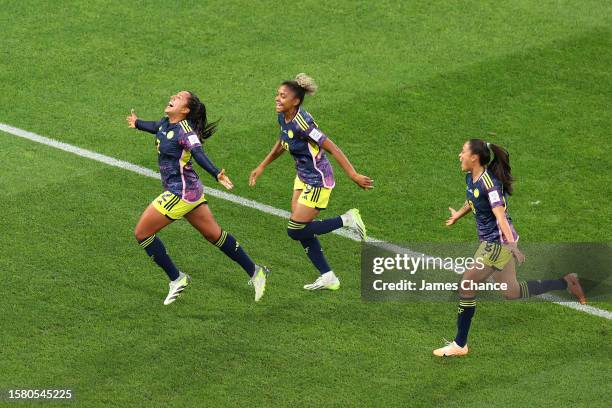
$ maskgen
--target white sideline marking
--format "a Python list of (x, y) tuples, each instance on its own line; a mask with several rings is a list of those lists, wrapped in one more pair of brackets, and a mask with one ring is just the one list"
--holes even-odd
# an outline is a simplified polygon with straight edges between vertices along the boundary
[[(18, 128), (0, 122), (0, 130), (13, 135), (52, 147), (77, 155), (152, 178), (159, 179), (161, 174), (152, 170), (121, 160), (49, 138)], [(222, 191), (204, 186), (204, 192), (208, 195), (226, 200), (244, 206), (286, 219), (290, 218), (290, 212)], [(553, 295), (546, 294), (539, 296), (551, 302), (592, 315), (612, 320), (612, 312), (576, 302), (569, 302)], [(367, 242), (399, 253), (420, 254), (410, 250), (369, 236)], [(359, 236), (348, 229), (341, 229), (332, 232), (336, 234), (355, 241), (360, 241)]]
[(612, 320), (612, 312), (594, 307), (589, 305), (583, 305), (578, 302), (573, 301), (569, 302), (557, 296), (550, 294), (546, 293), (538, 296), (539, 297), (546, 300), (551, 302), (557, 304), (573, 309), (587, 313), (592, 315), (597, 316), (610, 320)]

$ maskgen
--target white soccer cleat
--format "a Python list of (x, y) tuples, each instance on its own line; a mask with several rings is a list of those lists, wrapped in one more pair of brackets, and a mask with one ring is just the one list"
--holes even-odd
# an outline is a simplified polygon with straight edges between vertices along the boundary
[(166, 298), (163, 303), (164, 305), (168, 305), (174, 302), (181, 294), (186, 287), (190, 284), (191, 280), (190, 276), (181, 272), (178, 278), (174, 281), (169, 282), (169, 292)]
[(340, 287), (340, 282), (336, 275), (335, 275), (333, 271), (328, 272), (323, 274), (316, 279), (312, 284), (308, 284), (304, 286), (304, 289), (309, 290), (338, 290)]
[(468, 348), (467, 344), (463, 347), (458, 346), (455, 341), (451, 342), (446, 341), (446, 346), (437, 349), (433, 351), (434, 355), (439, 357), (454, 356), (463, 356), (468, 354)]
[(269, 269), (265, 266), (256, 265), (256, 271), (253, 276), (249, 281), (249, 285), (253, 286), (255, 291), (255, 302), (257, 302), (261, 299), (265, 292), (267, 277), (269, 273)]
[(341, 217), (343, 221), (343, 225), (352, 229), (356, 231), (359, 235), (362, 241), (367, 241), (367, 231), (364, 223), (361, 217), (359, 210), (354, 208), (349, 210), (344, 214)]

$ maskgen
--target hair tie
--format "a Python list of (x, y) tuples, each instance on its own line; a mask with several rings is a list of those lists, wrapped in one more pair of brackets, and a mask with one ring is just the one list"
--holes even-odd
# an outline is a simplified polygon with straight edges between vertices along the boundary
[(495, 156), (494, 152), (491, 147), (491, 144), (487, 142), (486, 145), (490, 155), (490, 158), (487, 164), (487, 166), (491, 164), (495, 158)]

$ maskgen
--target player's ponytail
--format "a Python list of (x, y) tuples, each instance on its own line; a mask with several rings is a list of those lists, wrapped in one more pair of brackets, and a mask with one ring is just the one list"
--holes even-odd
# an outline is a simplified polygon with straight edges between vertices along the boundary
[(504, 192), (511, 196), (513, 189), (512, 185), (514, 180), (511, 174), (511, 169), (508, 151), (502, 147), (492, 143), (488, 143), (480, 139), (472, 139), (469, 141), (471, 153), (479, 155), (480, 164), (487, 167), (503, 185)]
[(301, 105), (306, 95), (313, 95), (317, 92), (318, 87), (313, 78), (304, 73), (299, 73), (294, 80), (288, 80), (283, 82), (282, 85), (289, 87), (295, 95), (299, 100)]
[(195, 93), (189, 91), (190, 97), (188, 104), (189, 112), (186, 118), (190, 123), (201, 142), (213, 135), (215, 132), (217, 127), (218, 121), (210, 123), (208, 122), (207, 117), (206, 108)]

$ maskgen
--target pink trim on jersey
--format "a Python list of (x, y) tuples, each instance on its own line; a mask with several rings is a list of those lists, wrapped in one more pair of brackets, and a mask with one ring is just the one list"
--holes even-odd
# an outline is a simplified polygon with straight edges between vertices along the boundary
[(502, 244), (507, 243), (507, 240), (506, 240), (500, 227), (500, 225), (498, 221), (496, 221), (496, 224), (497, 226), (500, 239), (500, 241)]
[(182, 160), (185, 153), (185, 150), (183, 150), (181, 154), (181, 156), (179, 160), (179, 165), (182, 183), (183, 184), (182, 189), (182, 196), (183, 200), (185, 198), (186, 188), (186, 182), (184, 176), (183, 167), (183, 162)]
[(325, 177), (322, 171), (317, 167), (316, 162), (316, 155), (313, 155), (313, 152), (311, 148), (311, 144), (309, 142), (308, 144), (308, 148), (310, 153), (313, 160), (313, 164), (314, 168), (318, 171), (322, 178), (323, 186), (325, 188), (333, 188), (335, 184), (331, 186), (328, 186), (326, 183)]
[[(508, 223), (515, 242), (518, 242), (519, 238), (519, 236), (514, 227), (510, 222), (508, 219), (507, 214), (505, 214), (506, 219)], [(497, 225), (501, 243), (504, 244), (509, 242), (504, 236), (499, 223), (496, 219), (496, 225)]]

